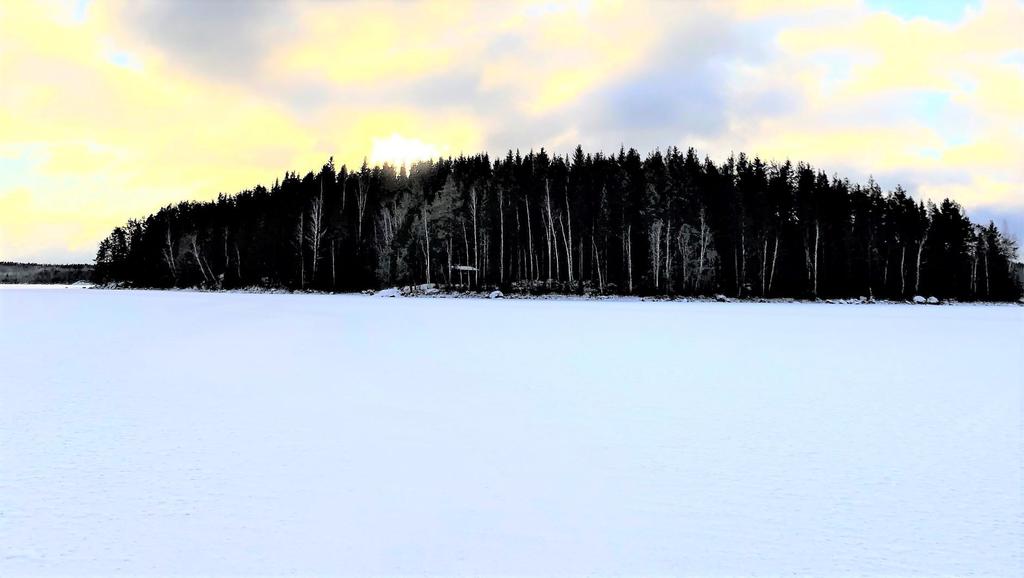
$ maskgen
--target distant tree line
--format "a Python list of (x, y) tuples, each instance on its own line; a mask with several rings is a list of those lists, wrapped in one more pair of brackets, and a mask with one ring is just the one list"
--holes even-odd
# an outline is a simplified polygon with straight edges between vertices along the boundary
[(4, 261), (0, 263), (0, 284), (70, 284), (80, 281), (89, 281), (94, 275), (93, 265), (84, 264), (52, 264), (24, 263)]
[(722, 294), (741, 297), (853, 297), (904, 298), (917, 294), (963, 299), (1009, 300), (1021, 294), (1015, 243), (993, 225), (973, 224), (958, 204), (948, 199), (938, 204), (917, 202), (900, 187), (885, 194), (873, 180), (864, 185), (826, 174), (805, 163), (768, 163), (740, 154), (720, 164), (674, 148), (643, 157), (635, 150), (620, 150), (617, 155), (585, 154), (579, 146), (571, 157), (551, 156), (546, 152), (512, 153), (492, 162), (486, 154), (415, 163), (409, 170), (388, 165), (336, 168), (332, 159), (314, 174), (288, 173), (269, 189), (261, 186), (209, 202), (183, 202), (117, 228), (98, 246), (95, 279), (145, 287), (283, 287), (300, 290), (344, 291), (431, 282), (459, 288), (653, 295)]

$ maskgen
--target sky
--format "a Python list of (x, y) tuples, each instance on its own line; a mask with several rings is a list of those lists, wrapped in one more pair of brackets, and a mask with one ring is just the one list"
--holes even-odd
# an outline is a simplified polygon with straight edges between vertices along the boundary
[(807, 161), (829, 173), (863, 182), (872, 176), (887, 191), (900, 184), (920, 199), (954, 198), (977, 220), (993, 220), (1020, 238), (1024, 228), (1024, 0), (807, 0), (462, 2), (333, 2), (325, 0), (12, 0), (0, 2), (0, 261), (91, 262), (98, 242), (115, 226), (184, 199), (202, 200), (272, 182), (286, 171), (314, 171), (333, 155), (336, 163), (405, 162), (426, 157), (545, 148), (556, 154), (567, 154), (580, 143), (587, 151), (692, 147), (718, 161), (740, 151), (769, 160)]

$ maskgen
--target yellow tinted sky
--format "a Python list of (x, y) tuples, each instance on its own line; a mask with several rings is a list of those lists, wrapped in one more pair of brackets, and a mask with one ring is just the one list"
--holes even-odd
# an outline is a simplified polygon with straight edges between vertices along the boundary
[(110, 227), (181, 199), (206, 199), (271, 181), (287, 170), (313, 170), (330, 156), (347, 164), (431, 156), (545, 146), (561, 154), (579, 142), (592, 151), (692, 145), (720, 160), (732, 150), (804, 161), (857, 180), (872, 175), (888, 188), (898, 183), (924, 197), (952, 196), (978, 215), (1024, 221), (1024, 59), (1024, 0), (957, 2), (867, 1), (600, 2), (448, 3), (175, 1), (0, 1), (0, 260), (88, 261)]

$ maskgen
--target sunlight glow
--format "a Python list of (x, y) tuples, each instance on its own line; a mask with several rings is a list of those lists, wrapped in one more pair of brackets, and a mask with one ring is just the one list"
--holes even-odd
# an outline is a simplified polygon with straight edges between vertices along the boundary
[(369, 160), (370, 164), (376, 164), (389, 163), (395, 166), (408, 166), (417, 161), (437, 158), (442, 155), (442, 147), (413, 138), (407, 138), (397, 133), (394, 133), (387, 138), (372, 138), (372, 146)]

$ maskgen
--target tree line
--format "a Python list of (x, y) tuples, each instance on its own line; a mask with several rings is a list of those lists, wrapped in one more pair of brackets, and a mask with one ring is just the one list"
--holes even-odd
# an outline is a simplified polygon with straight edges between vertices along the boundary
[(586, 153), (579, 146), (571, 156), (551, 156), (545, 151), (513, 152), (492, 161), (487, 154), (418, 162), (409, 167), (362, 165), (357, 171), (329, 162), (304, 176), (289, 171), (269, 189), (262, 186), (207, 202), (183, 202), (117, 228), (98, 245), (95, 280), (139, 287), (283, 287), (298, 290), (344, 291), (432, 282), (459, 289), (656, 295), (724, 294), (739, 297), (847, 297), (904, 298), (918, 294), (960, 299), (1009, 300), (1021, 295), (1016, 243), (993, 224), (973, 224), (958, 204), (948, 198), (937, 204), (917, 201), (900, 187), (885, 193), (872, 179), (864, 185), (824, 173), (806, 163), (770, 162), (740, 154), (720, 163), (675, 148), (642, 156), (635, 150), (620, 150), (618, 154)]
[(26, 263), (3, 261), (0, 265), (0, 284), (70, 284), (80, 281), (87, 281), (94, 277), (93, 265), (84, 264), (52, 264)]

